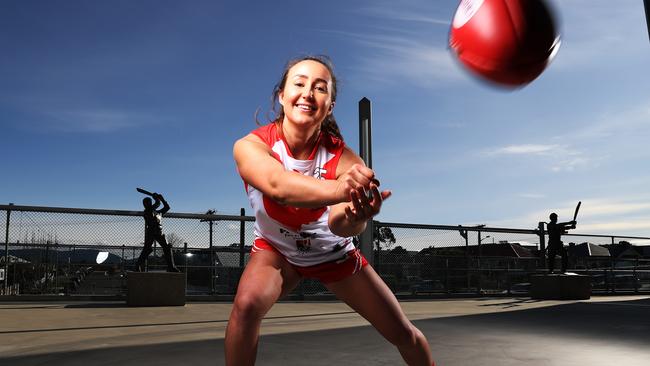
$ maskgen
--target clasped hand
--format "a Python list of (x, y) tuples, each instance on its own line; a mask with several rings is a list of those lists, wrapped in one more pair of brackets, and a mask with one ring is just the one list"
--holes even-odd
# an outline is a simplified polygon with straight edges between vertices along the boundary
[(360, 222), (369, 220), (380, 212), (381, 207), (383, 200), (387, 199), (391, 194), (390, 190), (379, 191), (379, 182), (375, 177), (374, 172), (370, 169), (359, 164), (354, 164), (346, 173), (339, 178), (340, 185), (339, 190), (344, 196), (346, 202), (351, 202), (345, 209), (346, 219), (352, 222)]

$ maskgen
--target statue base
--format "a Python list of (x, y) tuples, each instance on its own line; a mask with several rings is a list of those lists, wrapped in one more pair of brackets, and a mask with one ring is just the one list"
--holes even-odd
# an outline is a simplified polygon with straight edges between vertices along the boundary
[(185, 273), (159, 272), (127, 272), (127, 306), (184, 306), (185, 302), (186, 282)]
[(563, 274), (553, 274), (531, 275), (531, 285), (530, 294), (533, 299), (550, 300), (581, 300), (590, 299), (591, 293), (591, 276), (579, 275), (571, 273), (565, 273)]

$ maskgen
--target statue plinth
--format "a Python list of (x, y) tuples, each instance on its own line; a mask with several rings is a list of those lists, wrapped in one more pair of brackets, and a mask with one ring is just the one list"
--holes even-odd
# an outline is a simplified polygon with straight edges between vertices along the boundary
[(163, 272), (127, 272), (127, 306), (184, 306), (185, 302), (186, 282), (185, 273)]
[(563, 273), (565, 274), (553, 274), (531, 275), (531, 285), (530, 294), (533, 299), (550, 300), (581, 300), (590, 299), (591, 293), (591, 276)]

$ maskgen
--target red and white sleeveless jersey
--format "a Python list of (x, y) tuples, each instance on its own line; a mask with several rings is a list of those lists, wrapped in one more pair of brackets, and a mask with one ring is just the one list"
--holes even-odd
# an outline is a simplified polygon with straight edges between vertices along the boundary
[[(346, 253), (354, 248), (351, 238), (343, 238), (332, 233), (328, 227), (329, 207), (309, 208), (299, 208), (277, 203), (252, 186), (245, 184), (249, 199), (256, 218), (254, 231), (256, 237), (264, 238), (287, 258), (290, 263), (299, 266), (310, 266), (344, 258)], [(284, 139), (279, 135), (275, 123), (270, 123), (251, 132), (262, 139), (273, 150), (273, 155), (286, 169), (319, 179), (336, 179), (336, 169), (345, 145), (341, 140), (324, 133), (321, 134), (314, 150), (307, 160), (294, 159)], [(253, 251), (257, 251), (254, 245)]]

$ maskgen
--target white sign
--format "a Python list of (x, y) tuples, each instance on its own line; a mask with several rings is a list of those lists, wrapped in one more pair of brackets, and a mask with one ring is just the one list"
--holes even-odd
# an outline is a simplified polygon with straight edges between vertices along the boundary
[(5, 279), (5, 271), (3, 267), (1, 270), (0, 268), (0, 281), (4, 281)]

